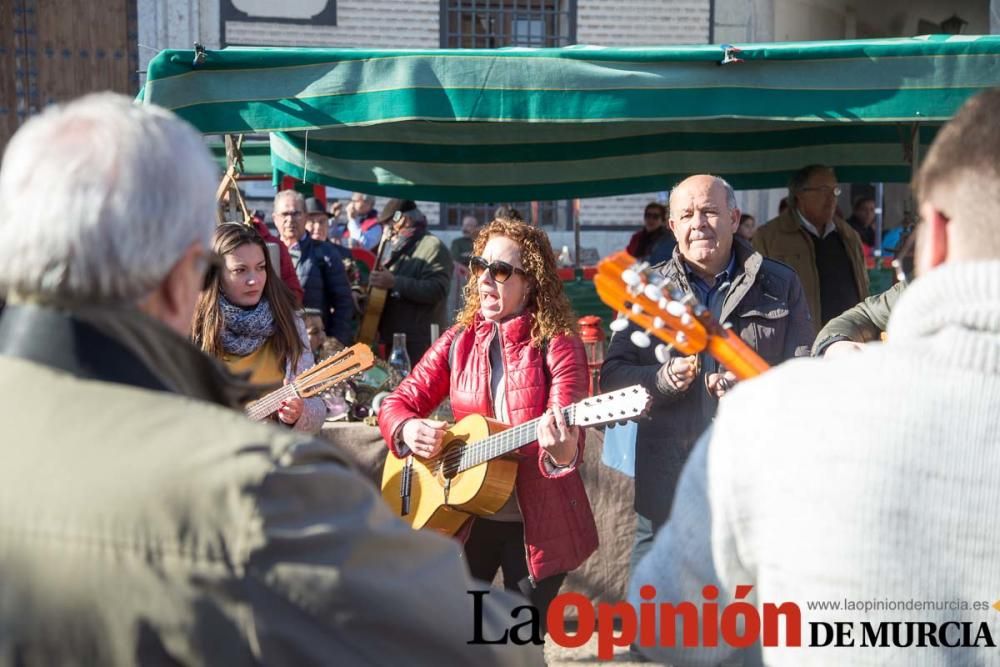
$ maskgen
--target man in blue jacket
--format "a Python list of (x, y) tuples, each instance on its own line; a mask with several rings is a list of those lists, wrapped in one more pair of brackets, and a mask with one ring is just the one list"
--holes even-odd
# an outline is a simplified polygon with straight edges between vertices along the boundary
[(334, 249), (328, 244), (312, 239), (305, 229), (305, 208), (303, 194), (290, 190), (284, 190), (277, 194), (274, 201), (273, 218), (281, 239), (288, 249), (304, 292), (303, 305), (307, 308), (315, 308), (322, 313), (326, 335), (336, 338), (346, 345), (351, 342), (350, 320), (353, 314), (353, 302), (350, 286), (342, 262)]

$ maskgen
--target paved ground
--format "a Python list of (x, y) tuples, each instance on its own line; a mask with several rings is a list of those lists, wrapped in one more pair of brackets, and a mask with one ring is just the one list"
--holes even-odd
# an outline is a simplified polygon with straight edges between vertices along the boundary
[(573, 649), (564, 648), (556, 645), (550, 641), (546, 641), (545, 652), (546, 663), (551, 667), (574, 667), (582, 665), (614, 665), (614, 667), (647, 667), (651, 664), (630, 661), (627, 648), (617, 648), (613, 660), (606, 661), (597, 658), (597, 640), (595, 635), (590, 642), (579, 648)]

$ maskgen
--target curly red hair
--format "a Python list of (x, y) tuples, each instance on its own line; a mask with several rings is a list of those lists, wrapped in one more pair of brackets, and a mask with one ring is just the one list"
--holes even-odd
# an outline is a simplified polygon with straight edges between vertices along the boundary
[[(481, 255), (489, 239), (495, 236), (504, 236), (517, 243), (521, 252), (521, 262), (527, 275), (528, 289), (527, 309), (535, 311), (531, 331), (533, 345), (537, 347), (556, 336), (576, 334), (576, 318), (558, 275), (558, 268), (554, 252), (547, 235), (539, 228), (508, 218), (497, 218), (483, 228), (474, 241), (473, 255)], [(481, 307), (476, 277), (471, 275), (464, 289), (465, 305), (456, 318), (456, 322), (468, 328), (472, 326), (474, 319)]]

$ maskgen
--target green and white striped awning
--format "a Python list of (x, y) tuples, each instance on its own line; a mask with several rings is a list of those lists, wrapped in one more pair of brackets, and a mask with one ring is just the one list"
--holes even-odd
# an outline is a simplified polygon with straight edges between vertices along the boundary
[(834, 165), (841, 181), (908, 181), (911, 149), (926, 150), (938, 127), (973, 93), (1000, 84), (1000, 37), (933, 36), (925, 38), (744, 45), (729, 53), (716, 45), (663, 48), (606, 48), (585, 46), (551, 49), (382, 51), (309, 49), (228, 49), (206, 53), (203, 64), (193, 65), (194, 51), (163, 51), (150, 63), (143, 101), (168, 107), (206, 133), (271, 132), (270, 155), (275, 169), (307, 181), (378, 194), (436, 201), (548, 200), (662, 190), (687, 174), (705, 172), (723, 175), (737, 188), (781, 187), (795, 168), (816, 162)]

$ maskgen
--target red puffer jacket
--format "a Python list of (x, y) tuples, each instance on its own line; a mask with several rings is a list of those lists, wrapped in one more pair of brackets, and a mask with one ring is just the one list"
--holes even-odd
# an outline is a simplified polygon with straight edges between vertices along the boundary
[[(549, 341), (544, 360), (543, 350), (530, 346), (531, 313), (525, 313), (497, 325), (477, 317), (471, 329), (451, 328), (427, 351), (412, 372), (382, 404), (379, 413), (379, 423), (383, 437), (394, 455), (399, 456), (393, 436), (407, 419), (427, 416), (448, 394), (456, 420), (470, 414), (493, 415), (490, 381), (489, 346), (498, 330), (501, 335), (508, 416), (512, 426), (540, 417), (548, 407), (558, 405), (564, 407), (583, 398), (587, 388), (587, 364), (582, 344), (577, 337), (559, 336)], [(515, 491), (523, 520), (529, 574), (536, 581), (575, 569), (595, 551), (598, 545), (597, 529), (580, 475), (576, 467), (549, 472), (543, 460), (544, 451), (534, 442), (520, 449)], [(449, 365), (449, 353), (455, 337), (454, 368)], [(578, 461), (582, 461), (584, 436), (581, 431)]]

